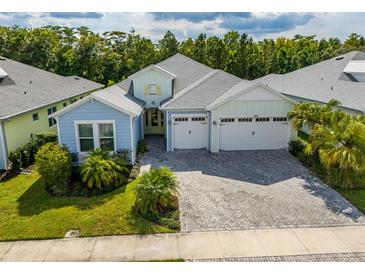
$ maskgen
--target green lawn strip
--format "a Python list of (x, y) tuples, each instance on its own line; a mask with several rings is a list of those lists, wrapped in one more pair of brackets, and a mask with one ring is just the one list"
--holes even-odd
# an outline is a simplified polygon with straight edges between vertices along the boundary
[(30, 175), (22, 174), (10, 180), (0, 184), (0, 240), (38, 239), (55, 238), (62, 238), (67, 231), (72, 230), (79, 230), (82, 236), (94, 236), (127, 234), (176, 232), (173, 230), (153, 223), (145, 219), (135, 215), (132, 208), (135, 200), (135, 191), (136, 181), (106, 194), (90, 197), (54, 197), (48, 194), (44, 189), (44, 184), (35, 171)]
[(338, 190), (348, 201), (356, 207), (362, 212), (365, 213), (365, 190), (361, 189), (363, 190), (352, 190), (348, 191)]

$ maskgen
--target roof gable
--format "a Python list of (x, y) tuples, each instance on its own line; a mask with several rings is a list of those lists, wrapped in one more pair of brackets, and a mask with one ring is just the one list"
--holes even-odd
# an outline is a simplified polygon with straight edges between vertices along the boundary
[(151, 70), (155, 70), (162, 73), (166, 75), (172, 79), (176, 78), (176, 75), (163, 68), (162, 68), (157, 65), (150, 65), (145, 68), (133, 74), (128, 77), (130, 79), (134, 79)]
[(237, 101), (272, 101), (279, 100), (284, 101), (282, 100), (288, 101), (291, 103), (296, 104), (296, 102), (275, 90), (261, 83), (257, 82), (245, 81), (241, 81), (221, 96), (215, 100), (207, 106), (207, 110), (211, 110), (216, 108), (228, 102)]
[(123, 90), (117, 85), (112, 86), (97, 92), (92, 94), (76, 102), (53, 114), (52, 117), (58, 117), (92, 100), (95, 100), (103, 104), (113, 108), (130, 116), (134, 117), (139, 115), (143, 109), (144, 103), (135, 98)]

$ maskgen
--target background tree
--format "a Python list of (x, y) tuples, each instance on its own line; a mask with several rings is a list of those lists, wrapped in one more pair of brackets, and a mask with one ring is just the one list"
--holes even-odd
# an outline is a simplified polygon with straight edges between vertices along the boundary
[(167, 31), (163, 38), (163, 39), (160, 40), (158, 45), (160, 52), (160, 59), (163, 60), (179, 52), (179, 44), (175, 36), (172, 32), (168, 31)]
[(6, 27), (0, 25), (0, 55), (66, 76), (76, 75), (108, 85), (124, 80), (133, 73), (149, 65), (157, 62), (179, 52), (197, 61), (215, 68), (224, 70), (245, 79), (255, 79), (270, 73), (286, 73), (353, 50), (365, 50), (365, 40), (363, 36), (355, 33), (350, 35), (343, 44), (338, 38), (321, 39), (317, 40), (315, 36), (307, 36), (297, 35), (293, 38), (280, 37), (276, 39), (265, 39), (261, 41), (255, 41), (245, 33), (240, 34), (234, 31), (228, 32), (221, 37), (215, 36), (209, 37), (203, 33), (194, 38), (189, 37), (179, 43), (172, 31), (167, 31), (163, 38), (155, 45), (151, 40), (136, 34), (133, 29), (129, 32), (109, 31), (101, 34), (93, 32), (86, 27), (73, 28), (57, 26), (47, 26), (39, 28), (24, 28), (17, 26)]

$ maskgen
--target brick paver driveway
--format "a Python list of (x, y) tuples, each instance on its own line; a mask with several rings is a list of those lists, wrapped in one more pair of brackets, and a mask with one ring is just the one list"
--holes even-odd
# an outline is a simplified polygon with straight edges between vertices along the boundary
[(142, 164), (149, 164), (153, 167), (168, 166), (175, 172), (180, 182), (180, 203), (182, 231), (202, 231), (248, 229), (329, 226), (365, 223), (365, 216), (360, 212), (335, 191), (323, 184), (285, 150), (265, 151), (229, 151), (212, 154), (205, 150), (183, 150), (171, 152), (165, 152), (163, 139), (149, 137), (146, 141), (149, 147), (149, 152), (144, 155), (141, 161)]

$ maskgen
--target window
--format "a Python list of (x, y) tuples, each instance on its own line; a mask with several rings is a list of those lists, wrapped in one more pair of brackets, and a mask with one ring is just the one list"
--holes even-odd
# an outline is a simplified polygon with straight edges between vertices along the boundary
[(94, 121), (86, 121), (88, 122), (78, 123), (77, 126), (77, 132), (79, 144), (78, 148), (79, 152), (88, 152), (93, 150), (97, 148), (100, 148), (105, 151), (115, 151), (114, 126), (113, 122), (105, 121)]
[(67, 106), (67, 102), (64, 102), (63, 105), (63, 107), (66, 107)]
[(77, 98), (72, 98), (74, 99), (70, 99), (70, 104), (71, 104), (77, 101)]
[[(49, 117), (48, 119), (49, 127), (51, 127), (55, 125), (56, 125), (57, 122), (55, 118)], [(57, 107), (55, 106), (52, 107), (47, 109), (48, 116), (49, 116), (57, 111)]]
[(148, 88), (149, 90), (149, 95), (157, 95), (157, 84), (149, 84)]
[(274, 117), (273, 120), (275, 122), (286, 122), (287, 121), (287, 117)]
[(174, 120), (177, 122), (183, 122), (188, 121), (188, 117), (176, 117)]
[(80, 152), (86, 152), (94, 150), (95, 146), (94, 147), (93, 128), (93, 124), (80, 124), (78, 125), (78, 129), (80, 148)]
[(33, 113), (32, 116), (33, 121), (35, 121), (39, 120), (39, 118), (38, 113)]
[(107, 123), (109, 124), (99, 124), (99, 139), (100, 147), (102, 150), (109, 151), (114, 151), (114, 143), (113, 124), (111, 123)]
[(268, 117), (259, 117), (261, 118), (256, 118), (256, 122), (269, 122), (270, 120), (270, 118)]
[(233, 118), (224, 118), (220, 120), (222, 121), (220, 122), (225, 123), (233, 122), (236, 120)]
[(252, 118), (240, 118), (239, 117), (238, 122), (252, 122)]
[(192, 117), (192, 119), (191, 117), (192, 121), (205, 121), (205, 117)]

